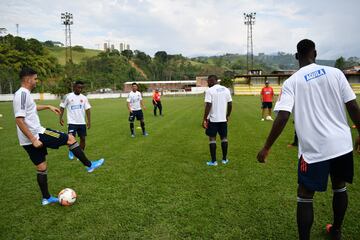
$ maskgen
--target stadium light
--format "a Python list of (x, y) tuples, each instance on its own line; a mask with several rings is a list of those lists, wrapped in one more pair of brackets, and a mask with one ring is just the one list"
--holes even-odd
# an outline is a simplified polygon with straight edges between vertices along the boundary
[(256, 12), (252, 12), (250, 13), (245, 13), (243, 14), (244, 18), (244, 23), (247, 27), (247, 71), (249, 74), (249, 62), (251, 59), (251, 70), (253, 67), (253, 42), (252, 31), (252, 27), (255, 23)]
[(68, 12), (64, 12), (66, 13), (61, 13), (61, 17), (62, 25), (65, 25), (65, 61), (68, 62), (72, 62), (72, 58), (71, 39), (71, 30), (70, 26), (73, 25), (73, 14), (72, 14)]

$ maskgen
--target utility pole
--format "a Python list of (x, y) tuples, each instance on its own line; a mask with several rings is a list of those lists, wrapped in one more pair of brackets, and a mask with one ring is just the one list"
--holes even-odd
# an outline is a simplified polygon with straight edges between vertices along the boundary
[(252, 31), (252, 27), (255, 23), (255, 19), (256, 13), (254, 12), (250, 13), (244, 13), (244, 23), (247, 27), (247, 72), (248, 74), (250, 69), (249, 66), (249, 61), (251, 61), (251, 69), (253, 69), (253, 42)]
[(64, 12), (66, 13), (61, 13), (61, 16), (62, 24), (65, 25), (65, 61), (66, 63), (71, 62), (72, 64), (72, 58), (71, 39), (71, 30), (70, 26), (73, 25), (73, 14), (72, 14), (68, 12)]
[(16, 24), (16, 36), (19, 36), (19, 24)]

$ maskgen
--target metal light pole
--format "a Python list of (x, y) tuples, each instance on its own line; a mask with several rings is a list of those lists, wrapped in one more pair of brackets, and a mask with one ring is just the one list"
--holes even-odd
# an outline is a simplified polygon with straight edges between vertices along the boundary
[(256, 13), (254, 12), (250, 13), (244, 13), (244, 23), (247, 27), (247, 71), (249, 74), (249, 60), (251, 60), (251, 69), (253, 69), (253, 42), (252, 31), (252, 27), (255, 23), (255, 19)]
[(72, 14), (68, 12), (64, 12), (66, 13), (61, 13), (61, 16), (62, 24), (65, 25), (65, 63), (72, 62), (72, 58), (71, 39), (71, 30), (70, 26), (73, 25), (73, 14)]

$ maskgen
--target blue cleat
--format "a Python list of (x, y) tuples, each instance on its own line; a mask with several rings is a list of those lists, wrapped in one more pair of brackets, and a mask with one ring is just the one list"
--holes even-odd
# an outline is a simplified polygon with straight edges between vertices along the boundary
[(104, 159), (103, 158), (96, 161), (92, 161), (91, 163), (91, 166), (86, 168), (89, 173), (93, 172), (96, 168), (98, 168), (104, 163)]
[(72, 151), (69, 151), (68, 156), (70, 160), (73, 160), (74, 158), (74, 153), (73, 155)]
[(224, 165), (228, 163), (230, 161), (227, 159), (224, 160), (223, 158), (222, 162)]
[(215, 162), (209, 161), (207, 163), (208, 166), (217, 166), (218, 165), (216, 161)]
[(145, 131), (143, 134), (143, 136), (148, 136), (148, 133)]
[(43, 206), (53, 203), (57, 203), (59, 202), (58, 198), (51, 196), (49, 196), (51, 197), (47, 199), (45, 198), (42, 199), (42, 204)]

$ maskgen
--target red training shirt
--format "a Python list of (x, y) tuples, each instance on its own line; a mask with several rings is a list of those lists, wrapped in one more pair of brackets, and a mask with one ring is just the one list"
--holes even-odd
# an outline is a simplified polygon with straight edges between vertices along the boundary
[(159, 93), (154, 92), (153, 96), (153, 100), (157, 101), (156, 102), (160, 101), (160, 93), (158, 92)]
[(261, 93), (262, 97), (262, 101), (265, 102), (271, 102), (273, 101), (274, 91), (273, 93), (273, 88), (271, 87), (263, 87)]

